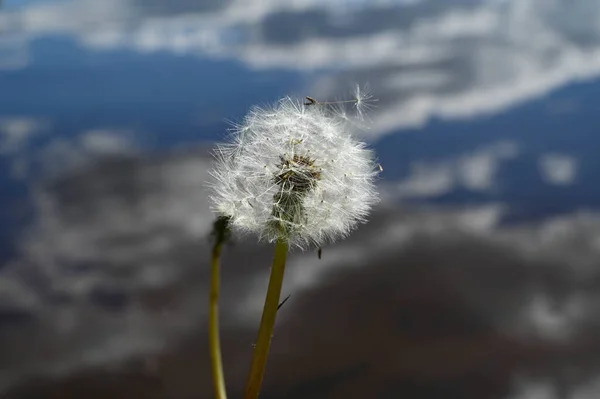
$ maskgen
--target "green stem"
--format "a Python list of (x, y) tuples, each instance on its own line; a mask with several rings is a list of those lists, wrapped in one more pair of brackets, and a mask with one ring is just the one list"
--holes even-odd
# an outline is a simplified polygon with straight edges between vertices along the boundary
[(270, 278), (257, 340), (254, 352), (249, 376), (246, 388), (245, 399), (258, 399), (262, 384), (275, 323), (280, 296), (284, 276), (288, 247), (288, 242), (283, 239), (279, 239), (276, 245), (275, 254), (271, 271)]
[(211, 287), (209, 305), (209, 340), (211, 361), (213, 370), (213, 380), (216, 399), (227, 399), (224, 378), (219, 333), (219, 317), (218, 308), (220, 284), (220, 257), (222, 250), (223, 243), (219, 242), (214, 245), (212, 256), (212, 266)]

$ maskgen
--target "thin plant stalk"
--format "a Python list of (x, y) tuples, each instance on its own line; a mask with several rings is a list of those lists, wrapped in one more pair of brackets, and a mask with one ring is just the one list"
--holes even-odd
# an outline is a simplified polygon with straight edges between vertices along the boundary
[(224, 379), (219, 332), (219, 319), (218, 306), (220, 290), (220, 257), (222, 249), (222, 244), (220, 243), (215, 246), (212, 255), (210, 303), (209, 328), (209, 335), (210, 353), (213, 372), (213, 380), (216, 399), (227, 399), (226, 391)]
[(228, 219), (222, 217), (215, 220), (213, 233), (215, 240), (212, 252), (211, 271), (211, 285), (209, 303), (209, 340), (210, 354), (213, 372), (213, 380), (215, 395), (216, 399), (227, 399), (224, 377), (219, 330), (219, 307), (220, 285), (220, 260), (224, 242), (227, 240), (229, 234), (228, 225)]
[(276, 242), (275, 254), (271, 271), (269, 283), (258, 335), (253, 355), (250, 372), (247, 382), (245, 395), (245, 399), (257, 399), (259, 395), (263, 380), (277, 313), (284, 275), (289, 244), (285, 239), (281, 238)]

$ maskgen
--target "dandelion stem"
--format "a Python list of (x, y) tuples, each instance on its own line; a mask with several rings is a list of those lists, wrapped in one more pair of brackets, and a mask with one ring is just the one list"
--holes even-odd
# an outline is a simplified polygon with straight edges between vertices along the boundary
[(212, 254), (212, 273), (211, 284), (210, 303), (209, 334), (210, 352), (213, 371), (213, 380), (215, 392), (216, 399), (226, 399), (226, 394), (220, 344), (219, 329), (219, 320), (218, 307), (220, 279), (220, 256), (222, 249), (222, 243), (218, 243), (215, 247)]
[(279, 303), (285, 268), (288, 249), (288, 241), (281, 237), (276, 243), (275, 254), (271, 271), (269, 284), (264, 306), (257, 340), (254, 352), (249, 376), (246, 388), (245, 399), (254, 399), (258, 398), (262, 384), (275, 323)]
[(213, 372), (213, 380), (216, 399), (227, 399), (224, 377), (219, 332), (219, 317), (218, 306), (220, 291), (220, 261), (223, 245), (227, 239), (229, 234), (228, 225), (229, 220), (220, 216), (214, 224), (213, 234), (215, 237), (215, 241), (212, 252), (211, 273), (211, 286), (209, 302), (209, 339), (210, 353)]

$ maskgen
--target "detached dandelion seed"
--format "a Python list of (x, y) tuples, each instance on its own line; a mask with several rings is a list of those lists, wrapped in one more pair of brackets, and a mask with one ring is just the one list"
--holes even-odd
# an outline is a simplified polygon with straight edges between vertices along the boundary
[(355, 103), (354, 104), (357, 114), (361, 120), (364, 119), (366, 113), (373, 108), (373, 102), (377, 101), (372, 95), (368, 86), (363, 88), (356, 84), (353, 95)]
[(274, 259), (245, 397), (254, 399), (258, 397), (263, 377), (278, 306), (288, 250), (291, 246), (300, 248), (319, 247), (345, 237), (366, 219), (372, 207), (378, 200), (374, 182), (379, 173), (374, 154), (364, 143), (357, 140), (350, 134), (351, 122), (346, 113), (346, 105), (352, 105), (361, 120), (369, 98), (358, 88), (352, 101), (322, 102), (306, 96), (307, 103), (286, 97), (273, 106), (265, 108), (254, 107), (240, 124), (234, 125), (231, 142), (218, 145), (214, 153), (216, 161), (210, 173), (213, 177), (211, 201), (212, 209), (220, 215), (226, 215), (232, 230), (237, 233), (255, 233), (260, 240), (276, 243)]

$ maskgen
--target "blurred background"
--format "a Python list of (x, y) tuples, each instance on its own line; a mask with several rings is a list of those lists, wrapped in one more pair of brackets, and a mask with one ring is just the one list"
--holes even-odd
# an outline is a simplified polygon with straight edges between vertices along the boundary
[[(223, 140), (231, 122), (239, 121), (253, 104), (269, 104), (286, 95), (327, 100), (346, 98), (355, 84), (368, 85), (378, 100), (367, 129), (355, 132), (374, 148), (384, 169), (378, 184), (383, 200), (368, 222), (344, 242), (324, 248), (321, 261), (315, 251), (291, 253), (282, 296), (292, 295), (279, 314), (262, 398), (591, 399), (600, 397), (600, 105), (600, 2), (591, 0), (5, 0), (0, 3), (0, 398), (212, 398), (208, 356), (207, 309), (211, 215), (204, 188), (213, 142)], [(230, 397), (242, 396), (262, 307), (273, 248), (238, 236), (223, 257), (222, 342)]]

